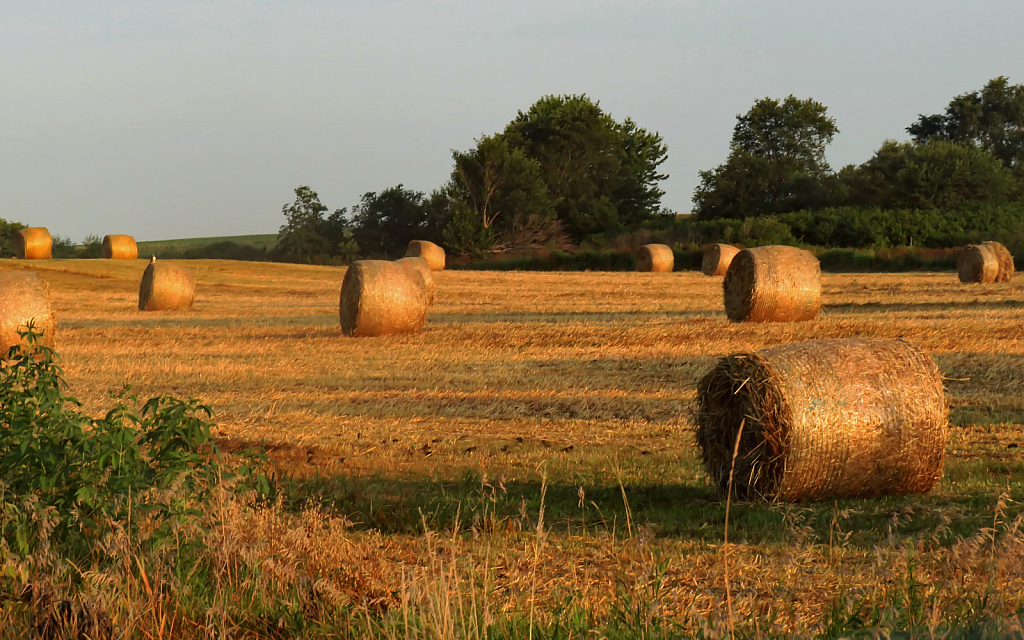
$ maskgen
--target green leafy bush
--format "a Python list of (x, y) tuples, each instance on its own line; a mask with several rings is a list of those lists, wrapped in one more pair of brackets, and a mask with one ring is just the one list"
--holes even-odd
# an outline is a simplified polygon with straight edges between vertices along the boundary
[(211, 439), (211, 408), (194, 399), (185, 400), (169, 397), (154, 397), (139, 405), (126, 387), (103, 418), (92, 418), (81, 410), (81, 404), (67, 393), (67, 386), (55, 351), (38, 343), (40, 337), (30, 325), (23, 334), (24, 342), (9, 349), (0, 370), (0, 467), (5, 471), (0, 479), (0, 536), (12, 551), (23, 556), (33, 553), (41, 542), (39, 521), (46, 521), (46, 544), (60, 548), (65, 557), (76, 558), (87, 554), (114, 522), (130, 531), (148, 516), (149, 526), (159, 528), (198, 514), (197, 507), (220, 480), (232, 476), (221, 463), (219, 451)]

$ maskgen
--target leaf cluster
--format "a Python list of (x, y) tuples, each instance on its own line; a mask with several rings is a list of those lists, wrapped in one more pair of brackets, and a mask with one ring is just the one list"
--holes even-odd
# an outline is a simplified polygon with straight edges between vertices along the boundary
[[(93, 418), (82, 411), (80, 403), (69, 395), (56, 352), (40, 344), (38, 335), (30, 324), (23, 333), (24, 341), (7, 351), (0, 375), (0, 467), (5, 470), (0, 482), (0, 537), (11, 550), (23, 556), (34, 552), (41, 543), (60, 547), (67, 557), (83, 557), (115, 522), (130, 530), (146, 518), (158, 528), (200, 515), (198, 507), (216, 483), (232, 475), (221, 463), (219, 452), (211, 438), (211, 409), (193, 398), (153, 397), (140, 405), (126, 388), (115, 400), (115, 404), (103, 417)], [(47, 536), (39, 537), (40, 521), (46, 521)]]
[(613, 232), (659, 215), (662, 194), (658, 183), (668, 177), (659, 171), (668, 154), (660, 134), (648, 132), (629, 119), (619, 123), (585, 95), (545, 96), (507, 125), (504, 131), (478, 139), (475, 149), (453, 152), (454, 167), (450, 180), (442, 190), (447, 206), (446, 245), (459, 253), (496, 253), (534, 249), (551, 243), (564, 246), (593, 234)]
[(279, 231), (277, 244), (271, 254), (278, 261), (311, 264), (328, 262), (334, 259), (344, 262), (351, 261), (359, 251), (346, 217), (346, 208), (339, 209), (328, 215), (328, 208), (322, 204), (317, 193), (308, 186), (300, 186), (295, 189), (295, 200), (281, 208), (286, 221)]

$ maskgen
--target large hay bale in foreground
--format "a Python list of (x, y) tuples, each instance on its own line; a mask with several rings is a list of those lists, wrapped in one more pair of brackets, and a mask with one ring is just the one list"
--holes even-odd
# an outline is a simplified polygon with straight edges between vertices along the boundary
[(728, 318), (735, 322), (776, 322), (805, 321), (814, 319), (820, 311), (820, 265), (816, 257), (807, 251), (787, 246), (767, 246), (741, 250), (733, 259), (723, 281), (724, 303)]
[(138, 248), (134, 236), (114, 234), (104, 236), (102, 243), (102, 258), (107, 259), (138, 259)]
[(0, 271), (0, 355), (5, 354), (9, 348), (22, 340), (17, 330), (26, 328), (29, 322), (33, 322), (34, 331), (41, 336), (39, 343), (51, 347), (55, 346), (56, 319), (51, 306), (49, 291), (46, 282), (34, 271)]
[(941, 373), (927, 355), (904, 341), (884, 339), (828, 339), (787, 345), (722, 358), (698, 386), (697, 439), (707, 473), (722, 496), (727, 495), (736, 439), (743, 425), (732, 480), (732, 498), (793, 501), (922, 493), (934, 487), (941, 473), (947, 438), (947, 422)]
[(140, 284), (139, 297), (139, 310), (150, 311), (188, 309), (192, 307), (195, 297), (195, 280), (191, 271), (179, 265), (165, 262), (156, 262), (155, 256), (146, 269)]
[(401, 264), (409, 268), (422, 279), (427, 298), (427, 305), (433, 305), (436, 295), (436, 285), (431, 272), (429, 265), (425, 259), (421, 257), (406, 257), (395, 261), (396, 263)]
[(962, 250), (957, 260), (957, 269), (960, 282), (965, 283), (990, 283), (995, 282), (999, 271), (999, 263), (994, 251), (983, 244), (978, 245), (969, 245)]
[(446, 256), (443, 248), (432, 242), (421, 240), (410, 241), (405, 257), (421, 257), (425, 259), (432, 271), (440, 271), (445, 268)]
[(17, 231), (14, 238), (15, 256), (21, 259), (52, 259), (52, 238), (46, 227), (29, 227)]
[(342, 284), (339, 308), (341, 328), (345, 335), (358, 337), (420, 332), (425, 324), (427, 308), (427, 295), (422, 277), (418, 277), (411, 266), (383, 260), (363, 260), (354, 262), (347, 270)]
[(702, 273), (707, 276), (724, 276), (727, 272), (730, 265), (733, 259), (740, 250), (732, 245), (722, 244), (714, 244), (704, 253), (702, 264)]
[(635, 258), (637, 272), (671, 272), (674, 267), (674, 253), (669, 246), (662, 244), (648, 244), (642, 246), (637, 250)]

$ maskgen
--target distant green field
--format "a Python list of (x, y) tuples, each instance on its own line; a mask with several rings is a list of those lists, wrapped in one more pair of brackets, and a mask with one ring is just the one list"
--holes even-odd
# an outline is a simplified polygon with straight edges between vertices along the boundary
[(245, 244), (268, 249), (272, 248), (276, 242), (277, 234), (258, 234), (256, 235), (247, 235), (177, 239), (150, 241), (142, 241), (137, 243), (141, 254), (149, 252), (176, 252), (200, 247), (220, 242), (230, 241), (240, 244)]

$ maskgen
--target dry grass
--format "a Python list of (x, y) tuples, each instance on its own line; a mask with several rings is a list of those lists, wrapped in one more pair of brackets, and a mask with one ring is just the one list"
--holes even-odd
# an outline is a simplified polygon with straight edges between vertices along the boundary
[[(344, 268), (213, 261), (190, 261), (201, 295), (189, 312), (139, 313), (134, 304), (145, 261), (0, 262), (0, 269), (33, 268), (48, 281), (61, 330), (61, 347), (72, 392), (95, 412), (106, 406), (108, 394), (128, 379), (140, 396), (170, 394), (201, 397), (217, 410), (217, 435), (228, 447), (263, 442), (289, 474), (352, 487), (336, 513), (306, 515), (228, 505), (227, 528), (217, 532), (228, 563), (271, 558), (285, 585), (290, 571), (322, 565), (320, 591), (337, 600), (384, 609), (417, 597), (445, 616), (435, 585), (454, 580), (463, 594), (487, 593), (493, 611), (545, 609), (569, 593), (592, 611), (607, 610), (619, 590), (658, 591), (662, 616), (690, 620), (721, 615), (725, 607), (720, 558), (721, 509), (701, 471), (693, 442), (692, 414), (697, 382), (721, 355), (814, 338), (879, 337), (906, 339), (930, 354), (943, 372), (953, 425), (946, 475), (930, 496), (801, 508), (733, 506), (730, 559), (737, 616), (774, 616), (781, 628), (813, 629), (836, 598), (885, 600), (910, 573), (932, 594), (935, 613), (980, 593), (994, 579), (998, 594), (985, 606), (1008, 616), (1024, 605), (1024, 568), (1013, 502), (981, 524), (975, 513), (991, 513), (1001, 492), (1021, 500), (1020, 446), (1024, 446), (1024, 277), (1002, 285), (961, 285), (954, 274), (822, 275), (822, 312), (813, 323), (732, 324), (722, 311), (721, 282), (699, 274), (434, 272), (438, 293), (423, 334), (356, 340), (342, 336), (336, 309)], [(449, 529), (441, 538), (395, 524), (404, 494), (373, 494), (381, 479), (419, 496), (434, 482), (450, 491), (469, 473), (474, 475), (475, 515), (442, 519), (417, 502), (407, 509)], [(537, 526), (540, 473), (550, 480), (549, 501), (561, 497), (544, 526)], [(523, 496), (518, 515), (487, 509), (488, 499), (518, 501)], [(979, 534), (956, 542), (943, 533), (962, 520)], [(616, 508), (594, 495), (610, 486), (621, 492)], [(758, 533), (758, 517), (779, 531), (775, 538)], [(825, 534), (808, 522), (826, 517)]]

